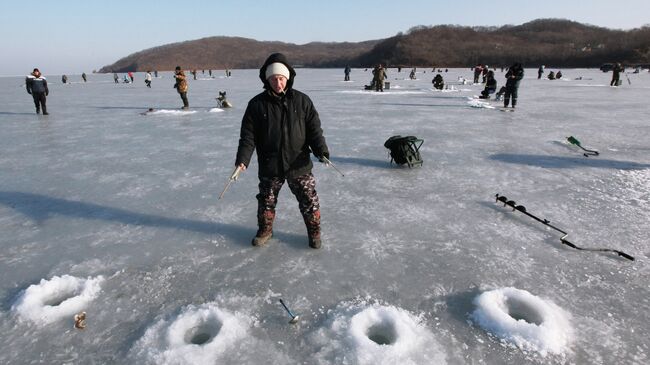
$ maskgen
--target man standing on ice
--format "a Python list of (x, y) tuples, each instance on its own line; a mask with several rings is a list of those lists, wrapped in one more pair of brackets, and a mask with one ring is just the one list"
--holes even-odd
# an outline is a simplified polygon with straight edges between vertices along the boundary
[(257, 216), (258, 222), (258, 231), (252, 242), (253, 246), (262, 246), (271, 238), (277, 198), (281, 188), (286, 180), (292, 193), (296, 196), (303, 219), (306, 225), (310, 247), (316, 249), (321, 248), (320, 213), (319, 199), (315, 187), (315, 179), (311, 171), (313, 166), (310, 156), (310, 151), (322, 162), (329, 158), (329, 151), (321, 128), (319, 116), (310, 98), (305, 94), (292, 88), (296, 73), (283, 54), (275, 53), (270, 55), (260, 69), (259, 75), (265, 90), (250, 100), (242, 120), (240, 136), (235, 165), (244, 172), (250, 162), (253, 151), (257, 149), (259, 187)]
[(46, 104), (46, 97), (49, 93), (46, 79), (42, 76), (38, 68), (34, 68), (32, 73), (26, 77), (26, 81), (25, 81), (27, 92), (32, 95), (36, 109), (36, 113), (39, 114), (42, 108), (43, 115), (48, 115)]
[(373, 74), (373, 82), (375, 86), (375, 91), (379, 91), (383, 92), (384, 82), (384, 80), (387, 76), (385, 70), (382, 65), (381, 63), (374, 68), (372, 72)]
[(524, 75), (524, 69), (520, 63), (514, 63), (509, 69), (505, 76), (507, 79), (505, 87), (506, 87), (504, 99), (504, 108), (507, 108), (511, 99), (512, 99), (512, 108), (516, 108), (515, 107), (517, 103), (519, 83), (523, 79)]
[(624, 69), (621, 64), (622, 63), (617, 63), (613, 66), (612, 70), (613, 74), (612, 75), (612, 79), (610, 83), (610, 86), (619, 86), (620, 82), (620, 73), (625, 70)]
[(180, 66), (176, 66), (175, 71), (174, 77), (176, 81), (174, 88), (176, 88), (183, 102), (183, 106), (182, 109), (189, 109), (189, 104), (187, 96), (188, 86), (185, 74), (184, 73)]

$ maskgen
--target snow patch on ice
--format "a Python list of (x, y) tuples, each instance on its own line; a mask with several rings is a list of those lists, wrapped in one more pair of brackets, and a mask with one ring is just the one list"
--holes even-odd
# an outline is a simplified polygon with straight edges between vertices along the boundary
[(426, 326), (421, 315), (417, 316), (403, 309), (392, 306), (368, 303), (366, 300), (356, 303), (342, 303), (334, 310), (328, 311), (328, 322), (311, 336), (320, 350), (314, 355), (317, 362), (323, 364), (441, 364), (446, 363), (446, 357), (444, 352), (434, 336)]
[(192, 110), (182, 110), (164, 109), (160, 109), (158, 110), (152, 111), (147, 113), (147, 114), (152, 115), (187, 115), (196, 113), (198, 111)]
[(97, 297), (101, 289), (100, 285), (104, 280), (103, 276), (99, 276), (85, 279), (67, 275), (55, 276), (49, 280), (42, 279), (39, 284), (32, 285), (22, 292), (12, 307), (12, 311), (15, 311), (21, 318), (29, 320), (37, 324), (48, 324), (63, 318), (67, 318), (71, 319), (74, 314), (85, 309), (90, 302)]
[(477, 307), (471, 316), (472, 320), (485, 330), (507, 342), (513, 344), (523, 350), (538, 352), (541, 356), (545, 356), (549, 353), (556, 354), (564, 354), (569, 344), (572, 340), (572, 328), (569, 322), (570, 315), (551, 301), (542, 299), (527, 291), (509, 287), (484, 292), (475, 298), (474, 303)]
[(495, 107), (491, 105), (487, 102), (485, 102), (475, 99), (471, 99), (467, 101), (467, 104), (472, 107), (477, 108), (495, 109)]
[(253, 325), (250, 316), (232, 312), (222, 309), (214, 302), (197, 305), (188, 305), (179, 314), (168, 320), (162, 319), (147, 329), (142, 338), (138, 340), (132, 349), (131, 353), (136, 363), (169, 364), (215, 364), (221, 358), (241, 340), (248, 336), (249, 328)]
[(211, 108), (208, 112), (213, 113), (225, 112), (223, 111), (225, 110), (217, 107), (213, 107), (215, 108)]

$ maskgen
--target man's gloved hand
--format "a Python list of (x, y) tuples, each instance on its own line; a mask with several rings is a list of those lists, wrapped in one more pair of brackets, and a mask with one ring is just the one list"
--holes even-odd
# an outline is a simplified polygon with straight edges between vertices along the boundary
[(324, 163), (326, 163), (326, 161), (325, 159), (329, 160), (329, 152), (325, 152), (320, 156), (318, 158), (319, 162)]

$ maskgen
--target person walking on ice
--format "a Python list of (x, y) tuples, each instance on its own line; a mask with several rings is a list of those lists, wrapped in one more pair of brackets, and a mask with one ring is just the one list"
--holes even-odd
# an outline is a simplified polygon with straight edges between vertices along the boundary
[(145, 75), (145, 83), (148, 88), (151, 88), (152, 76), (150, 71), (147, 71)]
[(269, 56), (260, 69), (259, 76), (263, 84), (264, 91), (252, 98), (249, 102), (242, 120), (240, 136), (235, 165), (243, 172), (248, 167), (254, 150), (257, 152), (259, 187), (257, 216), (258, 230), (252, 241), (253, 246), (264, 246), (272, 236), (278, 194), (286, 181), (298, 201), (300, 211), (307, 229), (309, 246), (315, 250), (322, 246), (320, 223), (320, 203), (315, 187), (316, 183), (312, 170), (313, 165), (310, 156), (311, 152), (322, 162), (329, 158), (329, 152), (321, 127), (319, 116), (310, 98), (305, 94), (292, 88), (296, 73), (283, 54), (275, 53)]
[(42, 108), (43, 115), (48, 115), (46, 104), (46, 97), (49, 93), (49, 91), (46, 79), (41, 74), (38, 68), (34, 68), (32, 73), (26, 77), (25, 83), (26, 87), (27, 93), (32, 95), (33, 99), (36, 109), (36, 113), (39, 114)]

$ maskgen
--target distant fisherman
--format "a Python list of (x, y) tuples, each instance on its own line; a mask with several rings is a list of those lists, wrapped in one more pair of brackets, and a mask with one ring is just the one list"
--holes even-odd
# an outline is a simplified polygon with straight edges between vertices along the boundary
[(612, 69), (613, 75), (612, 74), (612, 79), (610, 83), (610, 86), (619, 86), (620, 84), (620, 72), (624, 71), (624, 69), (621, 64), (622, 63), (616, 63)]
[(148, 88), (151, 88), (152, 76), (150, 71), (147, 71), (145, 75), (145, 83)]
[(505, 76), (507, 80), (505, 85), (506, 89), (504, 99), (504, 107), (507, 108), (511, 99), (512, 101), (512, 108), (516, 108), (515, 107), (517, 103), (519, 85), (524, 76), (524, 69), (520, 63), (516, 62), (509, 69)]
[(81, 75), (84, 82), (84, 83), (87, 82), (87, 75), (84, 73), (86, 72), (82, 73), (82, 75)]
[(379, 64), (372, 70), (373, 76), (373, 83), (375, 87), (375, 91), (379, 91), (383, 92), (384, 82), (384, 80), (387, 76), (385, 70), (382, 65), (383, 64)]
[(189, 109), (189, 102), (187, 96), (188, 86), (185, 74), (179, 65), (175, 69), (174, 77), (176, 81), (173, 88), (176, 88), (183, 102), (183, 106), (182, 109)]
[(495, 93), (495, 92), (497, 88), (497, 82), (494, 76), (494, 71), (489, 71), (487, 75), (486, 84), (484, 89), (479, 97), (481, 99), (488, 99), (490, 98), (490, 94)]
[(67, 83), (68, 79), (67, 75), (63, 74), (65, 75), (62, 75), (62, 83), (65, 84)]
[(32, 73), (26, 77), (26, 88), (28, 93), (32, 95), (36, 109), (36, 113), (39, 114), (42, 107), (43, 115), (48, 115), (46, 104), (46, 97), (49, 93), (46, 79), (42, 76), (38, 68), (34, 68)]
[(444, 80), (441, 74), (438, 73), (432, 80), (433, 87), (438, 90), (442, 90), (444, 87)]

